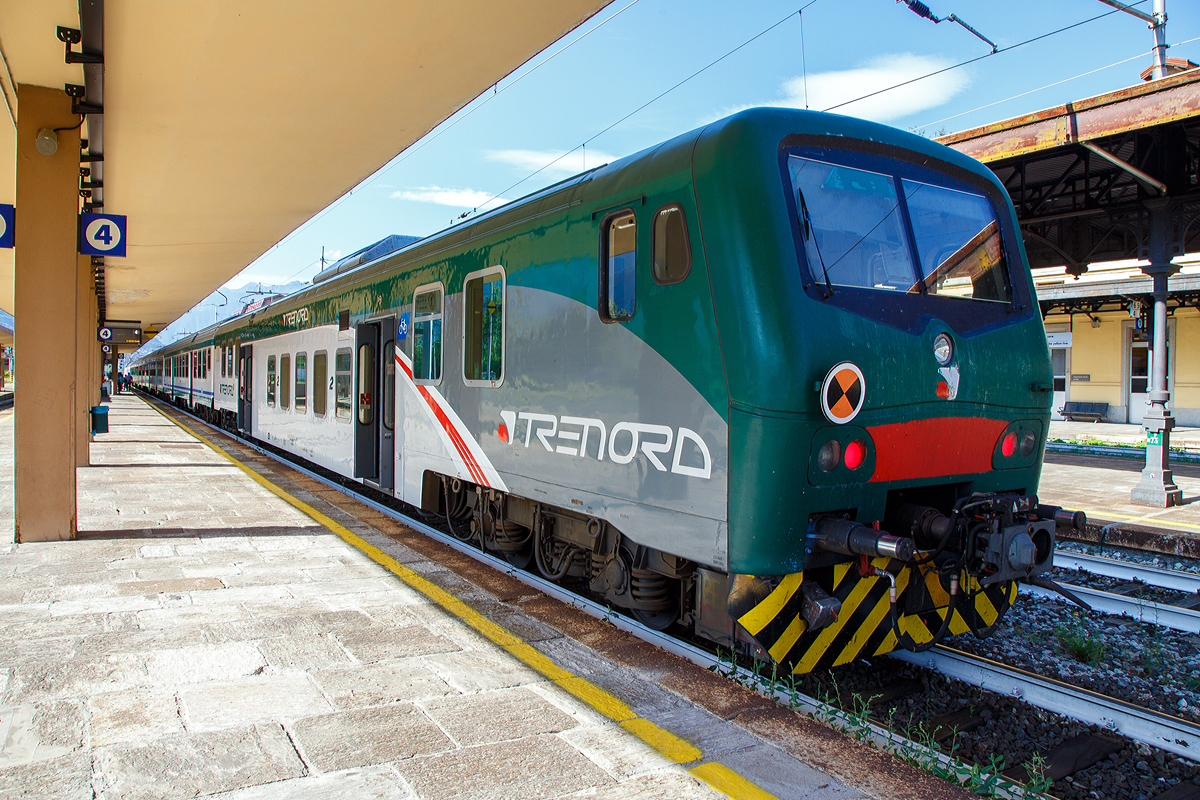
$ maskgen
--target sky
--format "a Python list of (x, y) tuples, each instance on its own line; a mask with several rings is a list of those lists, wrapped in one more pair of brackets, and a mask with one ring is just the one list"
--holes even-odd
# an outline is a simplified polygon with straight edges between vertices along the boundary
[[(932, 23), (895, 0), (749, 0), (619, 0), (523, 66), (278, 243), (225, 285), (231, 289), (309, 279), (321, 268), (322, 248), (328, 263), (393, 233), (424, 236), (446, 229), (461, 215), (492, 208), (569, 176), (638, 151), (750, 106), (785, 106), (835, 111), (937, 136), (1141, 83), (1139, 72), (1150, 64), (1153, 39), (1146, 23), (1096, 0), (925, 0), (934, 16), (956, 15), (997, 45), (999, 52), (954, 22)], [(1167, 0), (1169, 56), (1200, 60), (1200, 1)], [(888, 88), (940, 70), (946, 70), (895, 89)], [(1151, 0), (1130, 4), (1149, 13)], [(846, 103), (882, 89), (869, 99)]]

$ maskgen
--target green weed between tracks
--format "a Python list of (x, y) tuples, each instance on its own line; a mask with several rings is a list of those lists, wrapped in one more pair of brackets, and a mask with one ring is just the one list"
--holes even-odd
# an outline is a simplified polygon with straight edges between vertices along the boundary
[[(1006, 766), (1003, 756), (993, 753), (985, 764), (967, 763), (956, 756), (959, 747), (957, 730), (951, 737), (948, 746), (921, 722), (906, 725), (897, 723), (894, 710), (885, 721), (872, 720), (872, 698), (857, 694), (839, 695), (835, 678), (830, 675), (834, 687), (814, 698), (802, 693), (796, 675), (782, 673), (776, 663), (756, 662), (753, 668), (742, 669), (732, 652), (719, 650), (713, 672), (782, 704), (858, 741), (883, 750), (937, 778), (962, 787), (982, 797), (1034, 799), (1044, 797), (1053, 782), (1045, 773), (1046, 760), (1038, 753), (1022, 765), (1030, 778), (1023, 784), (1002, 776)], [(880, 734), (881, 729), (898, 735), (891, 738)]]

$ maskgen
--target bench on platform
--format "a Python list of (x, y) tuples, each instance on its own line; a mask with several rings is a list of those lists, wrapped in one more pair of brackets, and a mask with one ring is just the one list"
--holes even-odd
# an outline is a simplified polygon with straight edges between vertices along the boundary
[(1059, 411), (1062, 416), (1071, 421), (1085, 421), (1098, 422), (1105, 418), (1109, 407), (1109, 403), (1093, 402), (1081, 402), (1067, 401)]

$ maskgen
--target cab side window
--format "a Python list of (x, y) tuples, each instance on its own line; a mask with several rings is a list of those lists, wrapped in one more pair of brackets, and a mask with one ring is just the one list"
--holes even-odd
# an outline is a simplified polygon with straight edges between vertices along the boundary
[(685, 215), (681, 206), (673, 203), (660, 208), (655, 215), (653, 225), (653, 273), (656, 283), (664, 285), (682, 282), (690, 272), (691, 258)]
[(602, 231), (601, 248), (600, 317), (607, 322), (619, 322), (629, 320), (635, 312), (636, 300), (635, 293), (636, 279), (636, 217), (633, 211), (626, 209), (606, 218)]
[(276, 357), (273, 355), (267, 357), (266, 394), (266, 402), (269, 407), (274, 407), (275, 403), (276, 383)]

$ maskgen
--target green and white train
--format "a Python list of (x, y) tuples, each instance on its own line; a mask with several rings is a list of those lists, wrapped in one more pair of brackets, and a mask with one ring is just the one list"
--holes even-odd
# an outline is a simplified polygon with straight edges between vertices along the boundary
[(132, 366), (137, 385), (217, 422), (425, 510), (449, 517), (455, 534), (660, 627), (681, 630), (805, 671), (903, 647), (921, 649), (952, 633), (989, 632), (1014, 599), (1018, 580), (1039, 580), (1052, 561), (1055, 512), (1035, 500), (1051, 404), (1051, 377), (1046, 341), (1015, 216), (1006, 192), (987, 168), (945, 147), (885, 126), (829, 114), (757, 108), (557, 184), (473, 220), (361, 264), (330, 269), (311, 288), (177, 342)]

